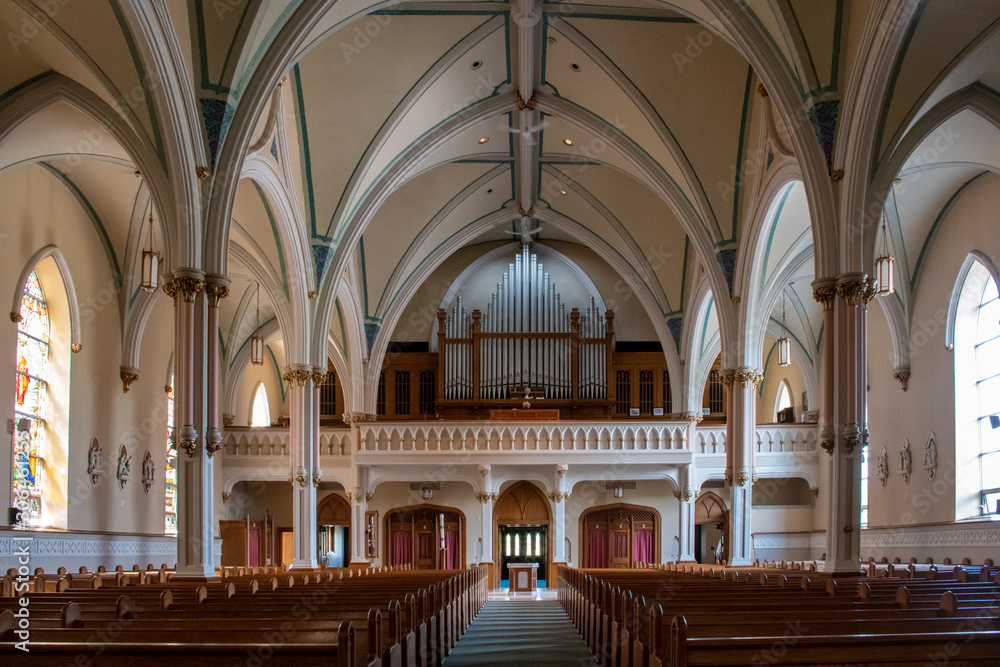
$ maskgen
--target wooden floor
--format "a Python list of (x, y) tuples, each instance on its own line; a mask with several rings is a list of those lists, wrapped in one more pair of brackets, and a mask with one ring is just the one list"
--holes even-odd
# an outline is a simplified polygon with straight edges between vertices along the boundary
[(444, 667), (526, 665), (551, 666), (591, 666), (597, 664), (560, 604), (555, 600), (524, 599), (490, 600), (480, 612), (444, 662)]

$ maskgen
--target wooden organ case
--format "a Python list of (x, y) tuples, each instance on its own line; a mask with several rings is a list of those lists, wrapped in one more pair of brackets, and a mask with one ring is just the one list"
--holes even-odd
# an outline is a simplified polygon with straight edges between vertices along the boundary
[(450, 312), (438, 310), (438, 354), (437, 413), (447, 419), (478, 418), (488, 417), (490, 409), (517, 408), (528, 402), (535, 408), (558, 409), (575, 419), (607, 419), (613, 414), (615, 405), (615, 385), (611, 382), (614, 350), (613, 311), (602, 312), (592, 297), (585, 310), (568, 309), (536, 256), (524, 246), (498, 284), (485, 311), (466, 311), (460, 295)]

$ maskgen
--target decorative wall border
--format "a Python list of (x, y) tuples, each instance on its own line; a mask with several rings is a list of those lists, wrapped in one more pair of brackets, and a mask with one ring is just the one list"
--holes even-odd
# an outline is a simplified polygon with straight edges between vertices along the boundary
[[(20, 549), (26, 542), (13, 539), (30, 537), (30, 568), (41, 567), (47, 569), (60, 566), (75, 569), (81, 565), (92, 567), (102, 564), (108, 566), (121, 565), (128, 567), (135, 563), (117, 560), (123, 558), (150, 558), (157, 567), (165, 561), (170, 567), (176, 562), (177, 548), (177, 537), (170, 536), (59, 532), (20, 530), (0, 531), (0, 562), (14, 562)], [(221, 562), (221, 539), (216, 539), (213, 548), (216, 563)], [(139, 564), (145, 567), (149, 561)]]

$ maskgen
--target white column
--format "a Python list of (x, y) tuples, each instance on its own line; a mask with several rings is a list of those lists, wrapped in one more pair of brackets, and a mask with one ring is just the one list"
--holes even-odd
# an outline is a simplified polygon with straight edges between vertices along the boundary
[(821, 438), (821, 445), (832, 458), (829, 479), (830, 497), (827, 531), (827, 547), (824, 571), (835, 573), (857, 573), (860, 568), (860, 489), (862, 448), (867, 445), (865, 353), (866, 337), (866, 303), (874, 293), (864, 273), (846, 273), (833, 280), (827, 279), (814, 281), (814, 298), (823, 304), (825, 329), (832, 333), (826, 338), (824, 353), (824, 393)]
[(565, 501), (569, 499), (570, 494), (567, 490), (564, 479), (569, 466), (565, 464), (556, 464), (556, 471), (557, 475), (556, 479), (557, 491), (550, 496), (555, 503), (553, 537), (554, 541), (553, 558), (553, 563), (567, 563), (567, 558), (565, 546), (566, 540), (565, 511)]
[(314, 416), (313, 386), (313, 374), (311, 366), (295, 364), (288, 367), (282, 377), (289, 384), (289, 443), (291, 464), (289, 479), (292, 486), (293, 502), (293, 559), (291, 567), (297, 569), (314, 569), (318, 566), (317, 555), (316, 486), (312, 482), (311, 475), (315, 446), (312, 440)]
[(175, 404), (177, 408), (174, 431), (178, 449), (177, 466), (178, 500), (178, 536), (176, 577), (201, 580), (216, 578), (213, 556), (214, 535), (213, 504), (214, 478), (211, 458), (205, 448), (204, 434), (207, 428), (208, 345), (216, 343), (215, 338), (208, 335), (208, 316), (204, 292), (205, 286), (202, 272), (193, 270), (179, 270), (164, 285), (164, 292), (175, 299)]
[(482, 490), (476, 495), (481, 504), (481, 530), (482, 556), (479, 563), (493, 563), (493, 504), (497, 496), (491, 492), (492, 484), (491, 466), (487, 464), (481, 464), (478, 469), (482, 477)]
[(688, 464), (679, 467), (679, 490), (676, 494), (679, 504), (678, 539), (678, 562), (694, 562), (694, 553), (693, 549), (694, 541), (694, 492), (691, 484), (692, 466)]
[(362, 466), (354, 466), (354, 473), (353, 488), (348, 490), (347, 496), (351, 503), (353, 515), (352, 528), (352, 539), (353, 545), (351, 561), (351, 566), (362, 566), (367, 567), (370, 563), (367, 553), (366, 515), (368, 498), (366, 494), (367, 490), (367, 469)]
[(207, 344), (206, 348), (207, 374), (206, 409), (207, 407), (206, 450), (210, 458), (221, 449), (222, 436), (219, 427), (219, 413), (220, 353), (218, 342), (220, 300), (229, 294), (229, 279), (218, 275), (209, 275), (204, 289), (207, 300)]
[(756, 447), (756, 390), (762, 380), (762, 375), (752, 368), (743, 368), (724, 373), (722, 379), (727, 388), (727, 399), (730, 407), (727, 416), (727, 463), (726, 476), (731, 494), (727, 525), (728, 535), (725, 541), (725, 555), (727, 563), (732, 566), (750, 565), (753, 561), (751, 519), (751, 498), (754, 451)]

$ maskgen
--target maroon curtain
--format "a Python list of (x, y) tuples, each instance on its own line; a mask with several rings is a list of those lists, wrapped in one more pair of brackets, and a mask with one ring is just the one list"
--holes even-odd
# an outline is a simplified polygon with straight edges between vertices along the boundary
[(623, 558), (627, 560), (628, 556), (628, 536), (627, 532), (620, 531), (614, 533), (614, 551), (613, 549), (614, 558), (619, 559)]
[(259, 529), (255, 528), (250, 528), (248, 536), (248, 554), (247, 563), (249, 567), (258, 567), (260, 564), (259, 545), (260, 539)]
[(411, 547), (412, 541), (410, 531), (396, 531), (392, 533), (392, 556), (391, 565), (410, 565), (412, 562), (412, 551)]
[(600, 530), (593, 530), (589, 532), (588, 541), (588, 560), (587, 567), (594, 568), (606, 568), (608, 564), (607, 543), (607, 533)]
[(653, 541), (653, 532), (648, 530), (638, 530), (634, 532), (633, 541), (633, 563), (652, 563), (654, 558)]
[(445, 546), (446, 548), (445, 569), (459, 569), (459, 554), (458, 533), (453, 531), (445, 531)]

